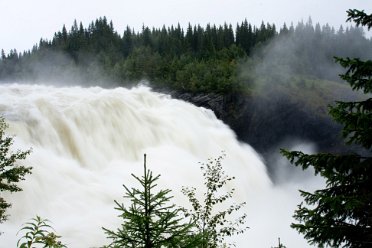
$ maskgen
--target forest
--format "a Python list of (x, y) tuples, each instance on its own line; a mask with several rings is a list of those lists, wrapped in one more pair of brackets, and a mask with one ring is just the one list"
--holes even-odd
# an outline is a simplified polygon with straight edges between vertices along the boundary
[(291, 67), (291, 76), (299, 76), (307, 78), (339, 80), (337, 73), (330, 76), (327, 65), (335, 67), (333, 56), (343, 56), (362, 57), (371, 52), (371, 40), (365, 37), (362, 29), (357, 27), (340, 27), (337, 31), (328, 25), (313, 24), (311, 18), (305, 23), (301, 22), (296, 25), (284, 25), (278, 29), (274, 24), (263, 23), (258, 28), (245, 20), (235, 26), (226, 23), (220, 27), (209, 23), (206, 27), (189, 24), (186, 29), (178, 25), (169, 27), (151, 28), (144, 25), (140, 32), (127, 27), (121, 35), (115, 30), (113, 23), (102, 17), (92, 22), (87, 28), (75, 21), (69, 31), (64, 25), (51, 40), (42, 39), (29, 51), (19, 52), (14, 49), (8, 55), (2, 50), (0, 62), (0, 81), (40, 81), (53, 82), (62, 78), (65, 83), (77, 83), (87, 85), (109, 85), (130, 86), (143, 79), (151, 82), (152, 87), (194, 93), (220, 93), (249, 92), (256, 80), (280, 80), (280, 78), (265, 78), (266, 73), (258, 74), (254, 67), (264, 61), (269, 45), (277, 41), (286, 40), (297, 45), (293, 47), (284, 47), (282, 53), (270, 61), (269, 70), (282, 73), (284, 67)]

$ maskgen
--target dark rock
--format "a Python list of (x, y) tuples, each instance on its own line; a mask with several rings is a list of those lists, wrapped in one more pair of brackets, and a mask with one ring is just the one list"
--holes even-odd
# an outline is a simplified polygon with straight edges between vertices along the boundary
[(226, 123), (236, 132), (238, 139), (251, 145), (259, 152), (264, 155), (274, 147), (286, 140), (295, 139), (315, 143), (319, 150), (326, 152), (340, 151), (344, 149), (340, 135), (341, 127), (336, 123), (327, 115), (316, 113), (297, 102), (292, 102), (289, 100), (275, 99), (275, 97), (251, 96), (240, 94), (230, 94), (226, 95), (214, 94), (201, 94), (179, 93), (173, 92), (171, 95), (175, 98), (181, 99), (192, 103), (198, 106), (204, 107), (213, 110), (217, 117)]

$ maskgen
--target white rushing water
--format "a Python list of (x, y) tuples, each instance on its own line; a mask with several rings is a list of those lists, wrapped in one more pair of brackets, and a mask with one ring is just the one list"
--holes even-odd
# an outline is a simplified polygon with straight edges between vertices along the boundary
[(305, 245), (304, 241), (293, 231), (289, 231), (290, 218), (297, 203), (296, 193), (297, 189), (277, 188), (272, 185), (260, 157), (249, 145), (240, 143), (236, 139), (235, 134), (210, 111), (179, 100), (171, 99), (169, 96), (152, 92), (148, 87), (140, 87), (129, 90), (124, 88), (108, 89), (97, 88), (61, 87), (10, 84), (0, 86), (0, 115), (4, 116), (9, 126), (7, 133), (15, 136), (14, 148), (25, 150), (32, 147), (32, 153), (20, 164), (33, 167), (33, 171), (20, 185), (24, 191), (3, 196), (14, 204), (9, 211), (10, 217), (8, 221), (0, 225), (0, 231), (5, 232), (0, 237), (0, 247), (15, 247), (18, 239), (17, 232), (23, 223), (38, 215), (49, 219), (57, 233), (62, 236), (62, 241), (70, 247), (100, 247), (108, 242), (101, 227), (116, 228), (120, 222), (114, 203), (115, 199), (122, 203), (124, 191), (122, 185), (137, 186), (130, 174), (142, 175), (143, 163), (143, 154), (147, 153), (147, 166), (156, 174), (162, 174), (159, 183), (160, 187), (171, 188), (178, 205), (184, 205), (188, 202), (180, 192), (181, 186), (193, 186), (201, 190), (202, 180), (199, 162), (219, 156), (223, 150), (227, 155), (223, 165), (228, 174), (237, 177), (233, 185), (236, 189), (235, 199), (238, 203), (246, 200), (249, 230), (236, 240), (238, 247), (270, 247), (276, 245), (279, 235), (286, 244)]

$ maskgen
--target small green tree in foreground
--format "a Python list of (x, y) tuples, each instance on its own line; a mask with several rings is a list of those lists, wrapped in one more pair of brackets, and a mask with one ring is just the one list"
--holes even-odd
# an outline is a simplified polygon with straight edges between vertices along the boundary
[(224, 193), (224, 186), (230, 181), (234, 179), (234, 177), (228, 177), (222, 167), (222, 159), (226, 156), (223, 154), (215, 159), (209, 159), (207, 163), (203, 164), (201, 168), (203, 172), (205, 190), (203, 202), (199, 201), (196, 196), (196, 188), (191, 188), (183, 187), (182, 191), (188, 198), (192, 206), (191, 210), (184, 209), (185, 213), (190, 216), (195, 223), (197, 229), (196, 233), (201, 235), (201, 241), (198, 247), (208, 248), (223, 247), (228, 247), (231, 245), (225, 243), (225, 237), (230, 236), (243, 233), (248, 227), (244, 226), (246, 219), (246, 214), (244, 214), (232, 221), (228, 220), (228, 216), (241, 209), (245, 204), (245, 202), (238, 204), (232, 204), (227, 209), (221, 210), (216, 209), (227, 200), (231, 199), (235, 190), (234, 188)]
[(5, 135), (5, 130), (7, 126), (3, 117), (0, 117), (0, 223), (4, 222), (7, 218), (6, 211), (11, 205), (10, 203), (6, 202), (1, 193), (5, 191), (11, 192), (15, 192), (23, 190), (15, 184), (24, 179), (25, 175), (31, 173), (31, 167), (17, 166), (16, 164), (17, 160), (25, 159), (30, 152), (30, 150), (24, 151), (18, 151), (14, 153), (10, 150), (13, 143), (13, 138)]
[(131, 204), (128, 208), (115, 200), (117, 210), (122, 213), (118, 216), (124, 220), (120, 228), (115, 231), (103, 228), (109, 239), (112, 239), (112, 243), (108, 247), (156, 248), (165, 247), (197, 247), (197, 239), (191, 235), (191, 229), (193, 225), (184, 221), (182, 210), (169, 203), (172, 198), (169, 194), (172, 191), (168, 189), (154, 192), (155, 187), (157, 186), (156, 182), (161, 175), (153, 176), (151, 171), (146, 169), (146, 154), (144, 157), (144, 174), (141, 178), (131, 174), (141, 184), (141, 189), (133, 188), (129, 189), (127, 186), (123, 185), (125, 189), (126, 193), (124, 197), (130, 199)]
[(18, 248), (33, 248), (37, 247), (50, 248), (63, 248), (67, 247), (58, 240), (61, 236), (56, 235), (52, 227), (48, 223), (50, 222), (46, 219), (43, 219), (37, 216), (30, 221), (26, 223), (20, 232), (25, 234), (18, 240), (17, 245)]
[[(305, 202), (300, 204), (293, 217), (300, 223), (293, 223), (291, 226), (301, 233), (312, 244), (316, 244), (320, 247), (328, 246), (337, 247), (372, 247), (372, 157), (356, 154), (339, 155), (326, 153), (310, 155), (297, 151), (281, 151), (292, 163), (305, 169), (311, 166), (315, 169), (315, 173), (320, 175), (326, 179), (326, 187), (311, 193), (300, 190)], [(353, 102), (337, 102), (335, 106), (330, 108), (330, 113), (334, 119), (344, 125), (343, 134), (349, 144), (361, 145), (371, 153), (372, 143), (372, 97), (363, 101)], [(370, 97), (372, 90), (372, 60), (362, 61), (358, 59), (347, 59), (335, 58), (348, 71), (340, 77), (347, 81), (354, 90), (361, 90)], [(369, 28), (372, 28), (372, 15), (367, 15), (363, 11), (348, 10), (348, 21), (352, 20)]]

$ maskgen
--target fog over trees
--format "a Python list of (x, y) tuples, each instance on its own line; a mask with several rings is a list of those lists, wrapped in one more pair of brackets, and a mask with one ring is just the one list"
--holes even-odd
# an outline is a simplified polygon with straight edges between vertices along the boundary
[[(0, 80), (28, 81), (32, 80), (57, 81), (62, 78), (66, 82), (84, 83), (90, 85), (102, 84), (104, 80), (122, 86), (128, 85), (143, 79), (149, 80), (153, 85), (186, 92), (232, 92), (246, 90), (245, 77), (241, 77), (241, 70), (253, 80), (269, 72), (277, 80), (290, 73), (314, 78), (338, 80), (337, 74), (342, 71), (333, 63), (333, 56), (343, 56), (364, 57), (372, 53), (371, 40), (364, 37), (363, 30), (356, 27), (339, 28), (338, 30), (328, 25), (313, 24), (310, 18), (306, 23), (301, 22), (296, 25), (284, 25), (279, 28), (272, 24), (262, 22), (258, 28), (245, 20), (235, 25), (226, 23), (220, 26), (209, 24), (205, 27), (190, 24), (185, 30), (179, 24), (171, 27), (151, 28), (144, 25), (140, 32), (127, 27), (120, 35), (114, 28), (113, 24), (104, 17), (96, 20), (86, 27), (76, 21), (69, 30), (64, 25), (61, 31), (56, 32), (52, 40), (41, 39), (31, 50), (20, 53), (12, 49), (8, 55), (2, 51), (0, 63)], [(255, 70), (249, 70), (249, 63), (255, 65)]]
[(340, 126), (334, 123), (327, 115), (327, 105), (337, 99), (352, 100), (361, 97), (357, 92), (353, 92), (337, 77), (344, 70), (334, 62), (334, 56), (367, 58), (372, 56), (372, 40), (364, 36), (363, 28), (349, 26), (335, 28), (326, 24), (322, 26), (309, 19), (305, 22), (278, 27), (273, 24), (262, 22), (260, 26), (255, 26), (244, 20), (238, 24), (210, 25), (204, 26), (189, 24), (185, 29), (179, 25), (150, 28), (144, 25), (140, 31), (128, 27), (120, 33), (115, 30), (112, 22), (103, 17), (95, 20), (87, 27), (75, 21), (71, 29), (63, 26), (61, 30), (56, 32), (52, 40), (41, 39), (31, 50), (20, 53), (14, 50), (7, 54), (2, 51), (0, 62), (0, 82), (32, 82), (36, 83), (111, 87), (118, 86), (130, 87), (141, 82), (149, 83), (156, 90), (170, 92), (173, 96), (213, 110), (217, 116), (230, 126), (237, 134), (239, 139), (250, 143), (268, 160), (267, 154), (281, 143), (294, 138), (313, 142), (322, 150), (340, 150), (342, 142), (339, 136)]

